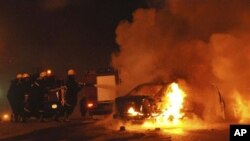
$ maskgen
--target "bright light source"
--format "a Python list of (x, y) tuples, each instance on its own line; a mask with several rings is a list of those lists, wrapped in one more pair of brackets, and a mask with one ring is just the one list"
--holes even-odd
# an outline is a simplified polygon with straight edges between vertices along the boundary
[(88, 103), (87, 106), (89, 108), (91, 108), (95, 105), (92, 103)]
[(130, 116), (142, 116), (144, 114), (139, 112), (138, 112), (132, 107), (130, 107), (127, 112), (129, 115)]
[(8, 119), (9, 117), (9, 115), (8, 114), (4, 114), (3, 117), (4, 119)]
[(49, 68), (47, 71), (47, 75), (51, 75), (52, 73), (52, 72)]
[(5, 121), (9, 121), (10, 119), (10, 118), (9, 114), (3, 114), (2, 116), (2, 120)]
[(57, 104), (53, 104), (51, 105), (52, 109), (56, 109), (58, 107)]

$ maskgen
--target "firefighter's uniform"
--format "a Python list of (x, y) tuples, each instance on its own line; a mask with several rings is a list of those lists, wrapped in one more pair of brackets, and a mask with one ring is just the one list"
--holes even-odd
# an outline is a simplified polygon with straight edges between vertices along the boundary
[(68, 118), (72, 113), (77, 103), (77, 95), (80, 90), (81, 90), (82, 86), (83, 85), (80, 85), (77, 81), (76, 83), (75, 76), (75, 71), (71, 69), (68, 71), (68, 75), (65, 83), (67, 88), (65, 96), (65, 101), (64, 108), (65, 120), (69, 119)]
[(12, 80), (11, 84), (10, 85), (9, 89), (7, 93), (7, 97), (13, 113), (13, 118), (14, 122), (19, 122), (24, 120), (24, 95), (25, 87), (24, 82), (22, 78), (22, 74), (18, 74), (16, 79)]

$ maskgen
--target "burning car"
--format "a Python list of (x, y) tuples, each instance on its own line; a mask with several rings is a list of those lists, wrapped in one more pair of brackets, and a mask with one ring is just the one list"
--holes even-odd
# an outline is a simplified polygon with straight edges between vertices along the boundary
[(115, 99), (115, 111), (114, 118), (117, 118), (127, 120), (142, 120), (153, 117), (159, 114), (160, 112), (157, 103), (161, 102), (161, 98), (163, 94), (163, 90), (167, 87), (168, 83), (146, 83), (139, 85), (133, 89), (127, 94), (124, 96), (119, 97)]
[(138, 122), (148, 120), (157, 120), (165, 123), (169, 121), (173, 123), (177, 123), (191, 112), (197, 115), (201, 115), (202, 110), (200, 111), (191, 110), (183, 106), (185, 105), (184, 100), (187, 100), (186, 96), (187, 96), (185, 92), (181, 89), (177, 83), (170, 83), (161, 82), (157, 83), (145, 83), (137, 86), (124, 96), (118, 97), (115, 100), (115, 113), (113, 117), (119, 119), (126, 121), (134, 121)]

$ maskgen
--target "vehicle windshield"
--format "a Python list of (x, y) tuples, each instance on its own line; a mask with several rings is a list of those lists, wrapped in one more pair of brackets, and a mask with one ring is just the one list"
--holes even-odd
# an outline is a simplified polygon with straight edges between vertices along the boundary
[(166, 88), (167, 84), (163, 83), (148, 83), (146, 84), (142, 84), (136, 87), (127, 94), (130, 96), (144, 96), (157, 97), (161, 97), (162, 95), (162, 90)]

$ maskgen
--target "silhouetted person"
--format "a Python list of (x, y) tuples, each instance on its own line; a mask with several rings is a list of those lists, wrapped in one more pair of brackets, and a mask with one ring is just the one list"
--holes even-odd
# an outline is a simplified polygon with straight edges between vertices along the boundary
[(27, 73), (23, 73), (22, 76), (20, 90), (19, 94), (21, 95), (17, 97), (20, 99), (17, 101), (21, 102), (19, 103), (18, 114), (20, 118), (21, 121), (24, 122), (26, 121), (25, 109), (27, 102), (26, 95), (28, 95), (30, 91), (30, 84), (31, 86), (30, 79), (30, 75)]
[(75, 74), (76, 74), (74, 70), (73, 69), (69, 69), (71, 70), (68, 70), (68, 73), (67, 78), (65, 83), (67, 90), (66, 89), (65, 99), (64, 108), (65, 120), (67, 121), (69, 116), (71, 115), (77, 103), (77, 95), (80, 90), (81, 90), (82, 86), (83, 85), (81, 85), (77, 82), (76, 82), (75, 78)]
[(45, 86), (45, 80), (46, 72), (41, 72), (40, 75), (37, 80), (35, 80), (31, 86), (30, 95), (29, 94), (28, 104), (29, 104), (28, 108), (30, 111), (32, 115), (34, 115), (39, 118), (40, 121), (43, 121), (44, 111), (44, 95), (47, 91), (46, 87)]
[(9, 88), (7, 94), (7, 98), (9, 102), (10, 106), (12, 110), (13, 115), (12, 118), (13, 116), (13, 121), (15, 122), (19, 122), (19, 115), (21, 100), (20, 102), (21, 97), (20, 99), (21, 93), (20, 95), (21, 91), (21, 84), (22, 74), (17, 74), (17, 75), (16, 79), (12, 80)]

